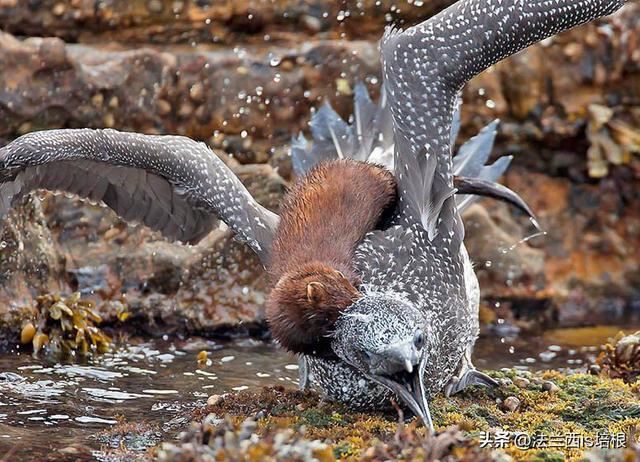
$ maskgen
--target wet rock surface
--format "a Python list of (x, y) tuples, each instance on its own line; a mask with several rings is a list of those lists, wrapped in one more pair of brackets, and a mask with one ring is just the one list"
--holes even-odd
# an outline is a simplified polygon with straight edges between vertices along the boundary
[(200, 42), (232, 45), (238, 42), (291, 41), (300, 37), (338, 37), (344, 35), (350, 38), (378, 38), (380, 31), (388, 22), (415, 22), (427, 18), (454, 2), (450, 0), (432, 0), (400, 3), (388, 0), (335, 2), (331, 0), (280, 0), (260, 2), (244, 0), (104, 0), (99, 2), (71, 0), (40, 0), (36, 2), (24, 2), (17, 0), (1, 0), (0, 5), (0, 24), (5, 31), (20, 35), (54, 35), (69, 41), (95, 42), (113, 40), (148, 43), (181, 43)]
[(33, 198), (26, 198), (22, 205), (10, 212), (3, 222), (0, 243), (0, 313), (0, 347), (4, 349), (16, 343), (26, 320), (36, 312), (36, 296), (40, 293), (63, 290), (67, 287), (64, 274), (65, 262), (63, 254), (59, 252), (49, 229), (39, 201)]
[[(250, 8), (247, 2), (152, 1), (120, 2), (45, 1), (31, 2), (0, 1), (0, 83), (0, 144), (32, 130), (65, 127), (107, 127), (151, 133), (180, 133), (202, 140), (235, 156), (233, 165), (261, 201), (275, 210), (292, 173), (286, 147), (292, 133), (305, 128), (312, 109), (329, 100), (344, 117), (351, 115), (351, 89), (356, 79), (364, 80), (375, 95), (379, 91), (380, 73), (376, 41), (385, 22), (400, 19), (411, 25), (451, 2), (359, 2), (359, 6), (333, 2), (277, 1)], [(467, 214), (467, 243), (480, 278), (487, 321), (532, 328), (546, 322), (561, 326), (638, 320), (640, 269), (640, 130), (640, 34), (640, 4), (631, 1), (620, 13), (545, 41), (492, 68), (469, 84), (464, 93), (462, 140), (496, 117), (503, 119), (495, 155), (515, 154), (514, 166), (504, 180), (534, 208), (547, 235), (525, 240), (535, 232), (529, 222), (505, 206), (486, 201)], [(16, 339), (38, 293), (79, 291), (98, 300), (124, 300), (132, 324), (150, 334), (187, 331), (208, 334), (260, 332), (267, 284), (257, 259), (226, 230), (217, 230), (195, 248), (170, 243), (141, 226), (127, 225), (106, 210), (60, 196), (45, 195), (15, 210), (5, 227), (1, 259), (0, 320)], [(107, 323), (117, 324), (117, 315), (106, 303), (96, 305)], [(60, 38), (19, 37), (55, 34)]]

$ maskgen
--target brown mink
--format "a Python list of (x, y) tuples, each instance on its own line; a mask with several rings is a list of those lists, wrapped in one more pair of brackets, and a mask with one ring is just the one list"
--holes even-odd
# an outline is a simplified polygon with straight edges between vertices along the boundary
[(327, 335), (341, 312), (361, 296), (357, 288), (359, 281), (353, 270), (354, 251), (367, 233), (374, 230), (396, 202), (396, 183), (393, 174), (381, 166), (347, 159), (321, 163), (298, 181), (285, 197), (280, 212), (280, 222), (272, 245), (268, 270), (271, 281), (274, 285), (267, 304), (266, 314), (273, 335), (285, 349), (298, 353), (324, 355), (329, 353), (329, 341)]

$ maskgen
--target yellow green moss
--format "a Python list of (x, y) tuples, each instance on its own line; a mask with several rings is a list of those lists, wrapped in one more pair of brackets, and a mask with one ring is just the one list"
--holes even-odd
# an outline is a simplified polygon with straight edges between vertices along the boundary
[[(569, 436), (596, 443), (602, 434), (628, 436), (635, 426), (640, 426), (640, 397), (637, 389), (618, 379), (584, 374), (564, 375), (554, 371), (527, 375), (530, 383), (520, 389), (509, 380), (516, 377), (516, 371), (503, 371), (490, 374), (504, 383), (497, 389), (473, 388), (451, 398), (438, 395), (432, 401), (431, 406), (436, 429), (456, 443), (446, 452), (447, 460), (483, 460), (491, 454), (495, 454), (496, 447), (485, 446), (481, 440), (498, 432), (527, 434), (533, 441), (527, 448), (510, 442), (496, 450), (517, 460), (536, 460), (540, 461), (581, 460), (585, 452), (595, 448), (595, 444), (584, 444), (580, 447), (544, 446), (544, 441), (554, 441)], [(305, 439), (319, 441), (328, 446), (337, 460), (374, 460), (386, 451), (395, 458), (417, 460), (429, 453), (429, 440), (422, 427), (413, 423), (398, 427), (396, 415), (354, 413), (339, 405), (325, 402), (312, 392), (293, 391), (280, 388), (267, 388), (257, 394), (246, 392), (225, 396), (217, 403), (202, 410), (202, 415), (230, 416), (233, 425), (238, 426), (248, 417), (259, 415), (255, 432), (263, 438), (285, 428), (303, 432)], [(507, 397), (515, 397), (519, 402), (517, 409), (509, 412), (503, 404)]]

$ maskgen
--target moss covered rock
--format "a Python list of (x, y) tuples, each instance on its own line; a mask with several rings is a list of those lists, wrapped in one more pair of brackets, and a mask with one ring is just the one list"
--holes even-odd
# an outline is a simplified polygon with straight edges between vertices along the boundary
[[(438, 434), (430, 437), (415, 419), (405, 421), (402, 410), (396, 415), (353, 413), (342, 406), (326, 402), (313, 392), (266, 388), (257, 393), (247, 392), (226, 395), (196, 413), (196, 423), (181, 435), (179, 442), (163, 443), (157, 450), (156, 457), (162, 461), (255, 460), (445, 460), (449, 461), (514, 460), (636, 460), (640, 453), (632, 448), (633, 428), (640, 424), (640, 390), (618, 379), (584, 374), (564, 375), (558, 372), (518, 373), (512, 369), (491, 373), (503, 385), (496, 389), (474, 388), (452, 398), (437, 396), (432, 402), (432, 411)], [(518, 401), (515, 407), (504, 406), (507, 401)]]

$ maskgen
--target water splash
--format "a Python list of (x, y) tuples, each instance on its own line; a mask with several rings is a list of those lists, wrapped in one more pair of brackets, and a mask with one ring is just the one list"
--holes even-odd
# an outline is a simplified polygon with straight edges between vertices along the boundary
[(532, 234), (521, 239), (512, 245), (506, 248), (500, 248), (499, 251), (500, 253), (505, 254), (509, 253), (516, 249), (519, 245), (525, 244), (535, 238), (548, 235), (548, 232), (542, 229), (536, 219), (531, 216), (529, 219), (533, 225), (538, 231)]

